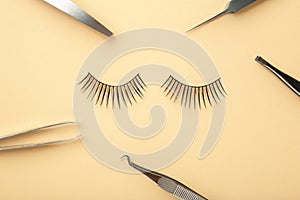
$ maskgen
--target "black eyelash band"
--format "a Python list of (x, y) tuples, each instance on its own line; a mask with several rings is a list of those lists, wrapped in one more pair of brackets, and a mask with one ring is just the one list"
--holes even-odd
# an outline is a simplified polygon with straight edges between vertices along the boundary
[(168, 78), (161, 87), (165, 87), (164, 92), (166, 96), (170, 95), (169, 99), (171, 100), (174, 99), (174, 103), (178, 98), (182, 106), (191, 108), (192, 107), (201, 109), (203, 105), (206, 109), (208, 102), (210, 106), (213, 106), (213, 101), (215, 105), (216, 104), (220, 102), (221, 102), (221, 96), (225, 97), (227, 94), (223, 86), (220, 78), (209, 84), (201, 86), (190, 86), (182, 83), (177, 80), (174, 77), (170, 76)]
[(129, 105), (127, 104), (133, 105), (133, 100), (137, 103), (136, 95), (140, 98), (144, 97), (143, 91), (145, 91), (146, 86), (138, 73), (133, 79), (128, 82), (124, 84), (119, 86), (115, 86), (103, 83), (98, 80), (92, 75), (89, 73), (77, 84), (81, 86), (81, 93), (88, 91), (87, 99), (90, 99), (91, 101), (95, 101), (95, 105), (99, 104), (101, 107), (104, 103), (108, 107), (111, 103), (112, 109), (116, 103), (120, 109), (122, 100), (125, 106)]

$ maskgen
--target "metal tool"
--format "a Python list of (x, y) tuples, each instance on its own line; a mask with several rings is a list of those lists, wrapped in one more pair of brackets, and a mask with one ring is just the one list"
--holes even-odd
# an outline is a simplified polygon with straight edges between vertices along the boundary
[[(42, 143), (21, 144), (19, 145), (8, 146), (0, 147), (0, 151), (13, 150), (18, 149), (22, 149), (36, 147), (44, 146), (54, 144), (56, 144), (68, 142), (75, 141), (80, 138), (77, 135), (76, 137), (60, 140), (44, 142)], [(76, 124), (73, 122), (61, 122), (63, 123), (58, 123), (45, 126), (32, 129), (16, 133), (10, 134), (11, 135), (2, 136), (0, 137), (0, 141), (10, 138), (12, 138), (21, 135), (36, 131), (42, 130), (59, 126), (67, 125), (72, 124)]]
[(59, 10), (65, 13), (78, 20), (94, 29), (107, 36), (111, 36), (113, 33), (107, 28), (86, 12), (70, 0), (43, 0), (46, 2), (51, 5), (55, 7)]
[(176, 197), (183, 200), (207, 200), (207, 198), (206, 198), (189, 188), (183, 184), (179, 182), (174, 179), (167, 176), (150, 170), (133, 163), (128, 155), (125, 155), (121, 158), (127, 158), (128, 162), (129, 165), (137, 170), (141, 172), (153, 181), (160, 187), (164, 190)]
[(223, 11), (219, 13), (207, 20), (195, 26), (187, 31), (188, 32), (193, 30), (204, 24), (213, 20), (225, 14), (230, 13), (235, 13), (241, 9), (256, 1), (257, 0), (231, 0), (227, 5)]
[(276, 68), (264, 59), (262, 57), (258, 56), (257, 56), (255, 60), (256, 61), (267, 68), (268, 69), (272, 72), (282, 81), (293, 91), (299, 96), (300, 96), (300, 82), (294, 78), (288, 75)]

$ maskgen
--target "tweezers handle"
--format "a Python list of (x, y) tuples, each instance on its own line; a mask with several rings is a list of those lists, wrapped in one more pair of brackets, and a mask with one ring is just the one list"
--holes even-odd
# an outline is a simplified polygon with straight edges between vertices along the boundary
[(294, 78), (283, 72), (276, 68), (264, 59), (262, 57), (258, 56), (257, 56), (255, 60), (264, 66), (272, 72), (282, 81), (293, 91), (299, 96), (300, 96), (300, 82)]
[(174, 196), (179, 199), (184, 200), (208, 200), (208, 199), (200, 195), (192, 190), (188, 188), (184, 185), (182, 185), (178, 184), (173, 194), (173, 196)]
[[(58, 144), (68, 142), (75, 141), (79, 139), (79, 135), (75, 137), (61, 140), (57, 140), (39, 143), (22, 144), (9, 146), (0, 147), (0, 151), (5, 151), (9, 150), (22, 149), (36, 147), (44, 146), (54, 144)], [(75, 122), (60, 122), (62, 123), (58, 123), (44, 126), (28, 130), (3, 136), (0, 137), (0, 141), (10, 138), (12, 138), (21, 135), (36, 131), (50, 128), (60, 126), (71, 124), (75, 124)]]
[(233, 0), (228, 3), (227, 8), (229, 11), (230, 12), (234, 13), (238, 11), (252, 3), (256, 1), (257, 0)]

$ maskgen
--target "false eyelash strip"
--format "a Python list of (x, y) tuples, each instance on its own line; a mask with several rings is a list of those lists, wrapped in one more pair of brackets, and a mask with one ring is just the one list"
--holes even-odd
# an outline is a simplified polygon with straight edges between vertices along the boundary
[(119, 108), (121, 107), (121, 100), (126, 107), (129, 103), (132, 106), (133, 102), (137, 102), (136, 96), (143, 99), (143, 93), (145, 90), (146, 86), (138, 73), (133, 79), (128, 82), (119, 86), (115, 86), (103, 83), (98, 80), (89, 72), (77, 85), (82, 85), (81, 90), (82, 93), (89, 91), (87, 98), (94, 102), (95, 99), (95, 105), (100, 104), (101, 107), (105, 103), (107, 108), (110, 103), (113, 108), (116, 102)]
[(165, 87), (164, 92), (167, 97), (168, 95), (170, 100), (174, 100), (174, 102), (178, 99), (180, 102), (182, 106), (190, 108), (193, 104), (194, 109), (197, 107), (201, 109), (203, 105), (206, 109), (208, 102), (212, 107), (212, 102), (215, 102), (216, 104), (220, 102), (222, 97), (224, 98), (227, 94), (223, 86), (220, 78), (209, 84), (201, 86), (192, 86), (184, 84), (175, 79), (173, 76), (169, 76), (169, 77), (164, 83), (161, 87)]

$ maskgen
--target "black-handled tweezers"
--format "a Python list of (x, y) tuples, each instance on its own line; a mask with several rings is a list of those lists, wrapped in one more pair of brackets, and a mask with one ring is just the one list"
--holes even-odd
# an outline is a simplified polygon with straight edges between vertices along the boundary
[(262, 57), (258, 56), (257, 56), (255, 60), (264, 66), (272, 72), (282, 81), (293, 91), (299, 96), (300, 96), (300, 82), (294, 78), (290, 76), (276, 68), (264, 59)]

